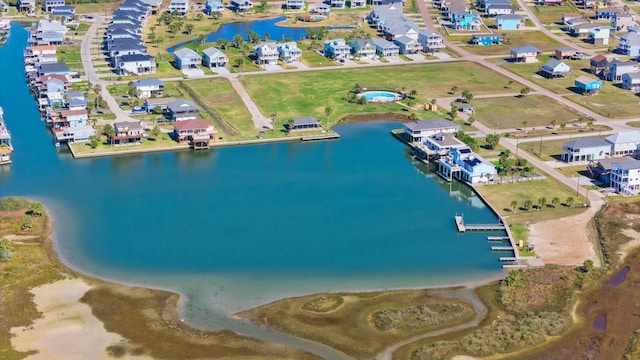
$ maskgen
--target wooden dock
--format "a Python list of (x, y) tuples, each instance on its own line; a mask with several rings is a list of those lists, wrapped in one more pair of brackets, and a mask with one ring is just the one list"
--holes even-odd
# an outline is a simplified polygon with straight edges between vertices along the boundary
[(491, 246), (491, 250), (494, 251), (514, 251), (514, 248), (511, 246)]
[(506, 242), (510, 241), (510, 238), (506, 236), (488, 236), (487, 238), (488, 242)]
[(332, 139), (339, 139), (340, 137), (339, 133), (331, 132), (333, 133), (329, 133), (317, 135), (310, 135), (300, 137), (301, 141), (314, 141)]
[(501, 257), (499, 258), (500, 262), (516, 262), (517, 260), (517, 258), (515, 257)]
[(475, 231), (498, 231), (505, 230), (505, 226), (502, 224), (465, 224), (462, 216), (456, 215), (454, 218), (458, 232)]

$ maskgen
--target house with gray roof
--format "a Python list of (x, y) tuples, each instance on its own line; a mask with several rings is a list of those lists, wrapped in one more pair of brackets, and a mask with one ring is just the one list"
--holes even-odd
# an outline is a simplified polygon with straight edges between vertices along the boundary
[(388, 41), (384, 39), (374, 39), (373, 41), (375, 45), (376, 49), (376, 54), (382, 57), (393, 57), (398, 56), (399, 52), (399, 46), (398, 46), (392, 42)]
[(596, 171), (599, 174), (602, 181), (616, 192), (623, 195), (637, 195), (640, 191), (640, 161), (629, 156), (619, 158), (603, 159), (599, 161)]
[(211, 68), (215, 68), (222, 67), (226, 66), (229, 61), (227, 55), (223, 53), (220, 49), (213, 47), (205, 49), (202, 53), (202, 64), (207, 67)]
[(144, 106), (147, 112), (151, 113), (158, 109), (162, 112), (168, 112), (168, 104), (172, 103), (176, 101), (176, 99), (172, 97), (168, 97), (164, 98), (160, 97), (158, 98), (149, 98), (144, 101)]
[(231, 8), (234, 12), (241, 13), (250, 12), (254, 6), (252, 2), (248, 0), (231, 0), (230, 5), (230, 10)]
[(279, 53), (277, 44), (274, 42), (262, 42), (254, 46), (254, 51), (256, 55), (256, 63), (260, 65), (276, 65), (280, 56)]
[(299, 61), (302, 55), (302, 50), (298, 48), (297, 43), (292, 41), (291, 42), (281, 43), (277, 45), (279, 56), (286, 63), (290, 63)]
[(359, 38), (351, 41), (349, 44), (352, 50), (352, 54), (357, 58), (362, 58), (366, 59), (369, 58), (373, 58), (376, 54), (376, 47), (372, 39), (365, 39)]
[(414, 54), (422, 50), (423, 47), (422, 44), (415, 40), (406, 36), (402, 36), (395, 39), (394, 43), (399, 46), (399, 50), (400, 54)]
[(134, 85), (139, 98), (149, 98), (154, 96), (159, 97), (163, 95), (164, 91), (164, 83), (162, 80), (155, 78), (151, 78), (149, 79), (141, 79), (134, 82)]
[(544, 64), (544, 65), (539, 68), (539, 73), (546, 78), (551, 79), (564, 78), (568, 76), (571, 72), (571, 68), (567, 64), (562, 61), (555, 58), (551, 58), (551, 59)]
[(620, 37), (620, 42), (616, 50), (618, 53), (628, 56), (640, 56), (640, 35), (636, 32), (629, 32), (621, 36)]
[(326, 40), (324, 43), (324, 55), (329, 58), (338, 60), (345, 59), (349, 57), (351, 50), (351, 46), (347, 45), (345, 39), (335, 39), (331, 40)]
[(468, 147), (463, 142), (457, 139), (453, 133), (442, 133), (440, 132), (427, 137), (424, 142), (424, 145), (429, 149), (437, 153), (438, 155), (443, 156), (447, 155), (454, 148), (459, 148)]
[(605, 138), (605, 141), (610, 144), (611, 148), (610, 155), (615, 156), (631, 155), (636, 153), (639, 145), (640, 145), (640, 131), (636, 130), (626, 131), (620, 132), (610, 135)]
[(622, 75), (628, 73), (638, 73), (638, 62), (632, 60), (626, 61), (621, 61), (616, 59), (608, 63), (607, 68), (609, 72), (606, 76), (608, 80), (613, 82), (618, 83), (622, 81)]
[(116, 122), (113, 124), (114, 130), (114, 134), (109, 136), (109, 142), (113, 145), (127, 145), (140, 144), (144, 135), (144, 130), (141, 122), (125, 121), (120, 122)]
[(581, 138), (571, 141), (565, 142), (562, 147), (563, 152), (561, 156), (562, 160), (568, 163), (597, 161), (598, 160), (603, 159), (609, 156), (611, 151), (611, 144), (608, 142), (600, 138)]
[(442, 35), (430, 29), (426, 28), (418, 34), (418, 41), (422, 46), (422, 51), (427, 52), (434, 52), (440, 49), (445, 48), (444, 40)]
[(38, 66), (38, 76), (53, 75), (69, 75), (70, 71), (67, 65), (63, 63), (45, 63), (47, 64), (42, 64)]
[(536, 62), (538, 61), (537, 57), (541, 54), (541, 50), (533, 46), (523, 46), (519, 47), (513, 48), (510, 51), (511, 57), (515, 62), (530, 63)]
[(635, 92), (640, 92), (640, 73), (626, 73), (622, 75), (622, 83), (621, 85), (623, 89), (629, 90)]
[(508, 3), (510, 4), (496, 4), (486, 9), (486, 14), (490, 16), (506, 15), (513, 14), (515, 13), (515, 9), (512, 4)]
[(202, 63), (202, 58), (194, 51), (185, 47), (174, 51), (174, 61), (176, 68), (180, 70), (187, 69), (193, 69), (198, 67), (198, 65)]
[(407, 142), (414, 143), (423, 143), (427, 137), (440, 133), (454, 133), (461, 130), (459, 125), (455, 124), (449, 120), (442, 118), (427, 120), (420, 120), (403, 124), (404, 126), (404, 132), (403, 137)]
[(316, 130), (321, 128), (320, 122), (314, 117), (297, 117), (292, 119), (291, 123), (286, 125), (288, 131), (297, 131), (312, 130)]
[(64, 0), (44, 0), (42, 9), (46, 12), (50, 12), (57, 8), (61, 7), (66, 5)]
[(115, 72), (121, 75), (132, 75), (155, 74), (157, 65), (154, 57), (146, 54), (134, 54), (130, 55), (123, 55), (115, 58)]
[(188, 120), (192, 119), (196, 119), (199, 113), (199, 109), (196, 105), (189, 101), (182, 99), (178, 99), (174, 101), (167, 104), (167, 107), (171, 120), (178, 121)]

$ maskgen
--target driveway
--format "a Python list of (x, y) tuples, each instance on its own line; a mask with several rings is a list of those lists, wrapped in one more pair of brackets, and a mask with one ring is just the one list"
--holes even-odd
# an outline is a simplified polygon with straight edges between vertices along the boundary
[(184, 69), (183, 68), (182, 73), (189, 77), (195, 77), (204, 76), (204, 71), (200, 69)]

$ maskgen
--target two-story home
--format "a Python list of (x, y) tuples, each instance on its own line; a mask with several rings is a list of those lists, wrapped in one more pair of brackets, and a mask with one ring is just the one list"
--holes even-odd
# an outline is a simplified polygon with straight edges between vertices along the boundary
[(599, 8), (595, 10), (597, 20), (611, 20), (618, 14), (626, 12), (623, 9), (615, 7), (605, 7), (603, 8)]
[(609, 72), (607, 75), (607, 80), (617, 83), (622, 82), (622, 75), (626, 73), (638, 73), (638, 62), (631, 60), (625, 62), (615, 59), (606, 66)]
[(423, 45), (418, 41), (411, 38), (404, 36), (402, 36), (395, 39), (394, 42), (397, 46), (398, 44), (400, 54), (413, 54), (417, 53), (423, 49)]
[(40, 64), (37, 69), (37, 76), (56, 75), (62, 75), (69, 76), (70, 71), (67, 65), (63, 63), (48, 63), (44, 64)]
[(230, 3), (230, 8), (235, 12), (239, 13), (243, 13), (250, 12), (254, 6), (252, 2), (248, 0), (232, 0)]
[(351, 46), (347, 45), (345, 39), (335, 39), (331, 40), (324, 41), (324, 55), (330, 59), (341, 60), (345, 59), (349, 57), (351, 50)]
[(158, 97), (162, 96), (164, 92), (164, 83), (162, 80), (154, 78), (148, 79), (142, 79), (134, 81), (134, 86), (139, 98), (143, 98)]
[(422, 46), (422, 51), (427, 52), (432, 52), (439, 51), (439, 49), (445, 48), (444, 40), (442, 35), (430, 29), (426, 28), (420, 32), (419, 31), (418, 37), (418, 41)]
[(609, 43), (610, 31), (610, 27), (602, 26), (589, 30), (589, 37), (594, 45), (608, 45)]
[(564, 143), (562, 147), (563, 152), (561, 156), (562, 160), (568, 163), (597, 161), (609, 156), (611, 151), (611, 144), (600, 138), (579, 138), (581, 139), (572, 140)]
[(640, 56), (640, 34), (633, 32), (629, 32), (621, 36), (620, 37), (620, 42), (616, 50), (618, 53), (628, 56)]
[(148, 113), (163, 113), (168, 112), (168, 105), (176, 101), (176, 99), (172, 97), (159, 97), (157, 98), (149, 98), (144, 101), (144, 107)]
[(512, 4), (496, 4), (486, 9), (486, 14), (490, 16), (494, 16), (505, 15), (513, 14), (515, 13), (515, 9)]
[(501, 34), (474, 34), (469, 42), (473, 45), (486, 46), (496, 45), (502, 42), (503, 38)]
[(572, 36), (580, 38), (587, 38), (589, 35), (590, 31), (599, 27), (600, 27), (600, 25), (595, 23), (591, 23), (585, 22), (586, 23), (581, 23), (576, 25), (571, 28), (570, 33)]
[(591, 68), (594, 75), (601, 76), (604, 70), (607, 68), (608, 64), (608, 59), (603, 55), (599, 54), (594, 56), (590, 59), (590, 68)]
[(555, 58), (559, 60), (574, 59), (578, 59), (578, 57), (582, 57), (582, 56), (578, 50), (572, 47), (563, 47), (559, 48), (555, 48)]
[(228, 62), (228, 57), (221, 50), (214, 47), (206, 48), (202, 53), (202, 64), (207, 67), (212, 68), (217, 68), (226, 66)]
[(497, 172), (496, 167), (480, 156), (472, 152), (469, 147), (453, 147), (448, 155), (438, 161), (438, 173), (447, 179), (451, 180), (455, 178), (459, 180), (474, 184), (486, 183), (492, 181)]
[(392, 42), (388, 41), (384, 39), (374, 39), (373, 41), (375, 45), (376, 49), (376, 54), (382, 57), (393, 57), (398, 56), (399, 52), (399, 46), (398, 46)]
[(196, 119), (199, 113), (198, 107), (191, 102), (183, 99), (178, 99), (174, 101), (167, 104), (167, 108), (169, 113), (170, 119), (177, 122), (187, 120)]
[(541, 51), (537, 48), (533, 46), (520, 46), (522, 47), (517, 47), (510, 50), (511, 57), (515, 62), (530, 63), (536, 62), (538, 61), (537, 57), (541, 54)]
[(155, 74), (157, 65), (154, 57), (146, 54), (134, 54), (132, 55), (124, 55), (115, 58), (115, 66), (114, 68), (115, 72), (121, 75), (132, 75)]
[(168, 8), (169, 12), (174, 13), (176, 13), (182, 16), (185, 16), (189, 11), (189, 4), (188, 0), (171, 0)]
[(35, 0), (18, 0), (17, 5), (18, 11), (31, 13), (35, 11), (35, 7), (36, 3)]
[(640, 73), (626, 73), (622, 75), (622, 88), (628, 90), (635, 92), (640, 92)]
[(441, 119), (425, 120), (410, 122), (404, 124), (404, 131), (403, 138), (408, 142), (418, 144), (423, 143), (427, 137), (440, 133), (454, 133), (461, 130), (460, 126), (446, 119), (440, 118)]
[(638, 145), (640, 145), (640, 131), (636, 130), (630, 131), (624, 131), (613, 134), (606, 137), (605, 141), (610, 144), (611, 148), (610, 153), (611, 156), (616, 156), (631, 155), (637, 152)]
[(42, 9), (46, 12), (50, 12), (57, 8), (61, 7), (66, 5), (64, 0), (44, 0)]
[(114, 130), (114, 134), (109, 137), (109, 142), (113, 145), (127, 145), (138, 144), (142, 143), (142, 139), (144, 136), (144, 130), (141, 122), (125, 121), (123, 122), (116, 122), (113, 124)]
[(174, 61), (176, 68), (180, 70), (187, 69), (193, 69), (197, 68), (200, 63), (201, 65), (202, 59), (195, 51), (190, 49), (185, 47), (174, 51)]
[(303, 10), (305, 5), (305, 1), (303, 0), (286, 0), (285, 4), (285, 8), (290, 11), (299, 11)]
[(424, 144), (428, 149), (433, 151), (440, 156), (444, 156), (448, 155), (453, 148), (460, 148), (467, 147), (467, 145), (457, 139), (453, 133), (437, 133), (430, 136), (425, 139)]
[(601, 178), (605, 184), (614, 189), (615, 192), (624, 195), (637, 195), (640, 191), (640, 161), (629, 156), (624, 157), (599, 160), (598, 169), (600, 168)]
[(552, 58), (539, 68), (539, 73), (544, 77), (550, 79), (565, 78), (570, 75), (571, 70), (570, 66), (558, 59)]
[(276, 65), (278, 61), (280, 55), (279, 54), (278, 47), (275, 42), (262, 42), (254, 46), (254, 51), (256, 55), (256, 63), (260, 65)]
[(65, 121), (68, 125), (70, 127), (86, 126), (88, 119), (88, 114), (85, 108), (81, 110), (62, 110), (60, 113), (61, 117), (65, 119)]
[(190, 120), (179, 121), (174, 123), (174, 132), (176, 140), (181, 143), (188, 141), (194, 143), (200, 141), (206, 141), (207, 145), (210, 140), (214, 140), (217, 133), (217, 131), (211, 122), (205, 119), (192, 119)]
[(277, 45), (280, 58), (286, 63), (291, 63), (299, 61), (302, 55), (302, 50), (298, 48), (296, 42), (288, 42), (282, 43)]
[(618, 13), (612, 18), (611, 23), (612, 27), (617, 31), (621, 31), (637, 25), (635, 19), (635, 15), (632, 13), (626, 13)]
[(216, 14), (222, 14), (224, 11), (225, 7), (220, 0), (207, 0), (205, 7), (204, 12), (209, 15)]
[(346, 0), (328, 0), (329, 4), (332, 9), (344, 9), (346, 6)]
[(500, 30), (517, 30), (524, 26), (524, 19), (522, 16), (514, 14), (509, 14), (507, 15), (500, 15), (495, 18), (496, 24), (496, 28)]
[(362, 58), (366, 59), (375, 57), (376, 53), (376, 47), (371, 39), (364, 39), (361, 38), (352, 40), (349, 44), (351, 48), (352, 54), (357, 58)]

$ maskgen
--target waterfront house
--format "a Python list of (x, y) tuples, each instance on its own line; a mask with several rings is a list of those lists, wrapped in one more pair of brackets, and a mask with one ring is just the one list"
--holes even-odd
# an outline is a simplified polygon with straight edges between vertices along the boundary
[(276, 65), (279, 58), (279, 54), (278, 47), (275, 42), (262, 42), (254, 46), (254, 51), (256, 55), (256, 63), (260, 65)]
[(399, 54), (413, 54), (417, 53), (423, 49), (423, 45), (417, 41), (411, 38), (404, 36), (395, 39), (394, 42), (399, 48)]
[(61, 7), (66, 5), (64, 0), (44, 0), (42, 9), (46, 12), (51, 12), (53, 9)]
[(589, 30), (589, 37), (594, 45), (608, 45), (609, 43), (610, 31), (610, 27), (602, 26)]
[(253, 3), (251, 1), (247, 0), (231, 0), (230, 4), (230, 8), (235, 12), (240, 13), (244, 13), (249, 12), (251, 11), (253, 7)]
[(228, 57), (220, 50), (214, 47), (206, 48), (202, 53), (202, 64), (207, 67), (211, 68), (215, 68), (222, 67), (226, 66), (228, 62)]
[(40, 20), (33, 35), (35, 42), (39, 45), (57, 45), (62, 43), (66, 34), (68, 29), (61, 21), (51, 20)]
[(507, 15), (500, 15), (495, 18), (496, 24), (496, 28), (500, 30), (517, 30), (524, 26), (524, 19), (521, 15), (509, 14)]
[(63, 81), (57, 78), (49, 77), (44, 83), (46, 90), (45, 90), (47, 93), (52, 92), (56, 92), (63, 93), (65, 92), (67, 88), (67, 84)]
[(197, 142), (206, 142), (206, 146), (208, 146), (209, 141), (215, 138), (217, 131), (211, 122), (205, 119), (192, 119), (190, 120), (185, 120), (174, 123), (174, 134), (177, 141), (181, 143), (189, 141), (195, 146)]
[(580, 59), (584, 57), (584, 54), (580, 52), (576, 49), (571, 47), (563, 47), (555, 49), (555, 58), (559, 60), (564, 60), (569, 59), (573, 60), (576, 59)]
[(55, 131), (54, 133), (56, 137), (58, 142), (76, 142), (74, 143), (87, 142), (92, 137), (96, 135), (96, 131), (92, 126), (88, 125), (80, 125), (82, 126), (71, 127), (67, 127), (61, 130), (63, 131)]
[(628, 56), (640, 56), (640, 35), (636, 32), (629, 32), (621, 36), (620, 37), (620, 42), (616, 50), (619, 53)]
[(293, 11), (299, 11), (303, 10), (305, 5), (305, 1), (303, 0), (286, 0), (285, 5), (286, 10)]
[(489, 16), (510, 15), (515, 13), (515, 9), (512, 4), (496, 4), (486, 9), (486, 14)]
[(568, 76), (571, 72), (571, 68), (566, 64), (560, 60), (552, 58), (539, 68), (539, 73), (544, 77), (549, 79), (564, 78)]
[(156, 63), (154, 57), (146, 54), (134, 54), (132, 55), (123, 55), (115, 58), (115, 73), (122, 75), (133, 75), (154, 74), (156, 71)]
[(86, 109), (79, 110), (62, 110), (59, 115), (64, 119), (66, 124), (71, 128), (81, 126), (86, 126), (88, 119), (88, 114)]
[(498, 34), (473, 34), (470, 42), (472, 45), (487, 46), (500, 44), (502, 41), (502, 35)]
[(629, 156), (619, 158), (603, 159), (599, 161), (595, 172), (599, 175), (601, 179), (607, 186), (612, 188), (616, 192), (623, 195), (637, 195), (640, 190), (640, 161)]
[(489, 183), (497, 173), (496, 167), (480, 156), (472, 152), (469, 147), (453, 147), (448, 155), (438, 161), (438, 173), (449, 180), (456, 179), (473, 184)]
[(635, 15), (632, 13), (618, 13), (611, 19), (611, 24), (616, 31), (621, 31), (632, 27), (638, 25), (635, 21)]
[(17, 5), (18, 11), (31, 13), (35, 11), (35, 7), (36, 3), (35, 0), (17, 0)]
[(346, 5), (346, 0), (329, 0), (329, 4), (331, 8), (336, 9), (344, 9)]
[(427, 120), (422, 120), (410, 122), (404, 124), (404, 140), (411, 143), (422, 143), (430, 136), (439, 133), (454, 133), (461, 130), (460, 126), (446, 119), (440, 118), (439, 119)]
[(437, 133), (425, 138), (424, 145), (429, 149), (436, 153), (437, 155), (442, 156), (449, 154), (452, 148), (460, 148), (467, 147), (467, 145), (457, 139), (453, 133)]
[(352, 40), (349, 44), (353, 55), (357, 58), (362, 58), (366, 59), (369, 58), (373, 58), (376, 54), (376, 47), (371, 39), (365, 39), (360, 38)]
[(392, 42), (382, 39), (374, 39), (373, 41), (376, 47), (376, 54), (382, 57), (393, 57), (398, 56), (399, 52), (399, 46), (398, 46)]
[(597, 94), (602, 87), (602, 82), (585, 76), (581, 76), (574, 80), (574, 85), (578, 88), (579, 92), (585, 95), (593, 95)]
[(291, 132), (293, 131), (316, 130), (321, 128), (320, 122), (314, 117), (297, 117), (293, 118), (291, 124), (287, 124), (287, 130)]
[(329, 16), (331, 7), (327, 4), (326, 4), (323, 3), (319, 4), (310, 10), (310, 13), (315, 14), (317, 14), (325, 16)]
[(148, 113), (155, 112), (157, 108), (162, 112), (168, 112), (168, 104), (177, 100), (172, 97), (167, 97), (165, 98), (149, 98), (144, 101), (144, 107)]
[(224, 11), (225, 6), (223, 5), (221, 1), (217, 0), (207, 0), (204, 12), (209, 15), (214, 14), (222, 14)]
[(600, 76), (607, 67), (608, 65), (608, 61), (606, 57), (603, 55), (599, 54), (594, 56), (590, 59), (590, 69), (591, 67), (593, 73), (596, 75)]
[(184, 16), (188, 13), (189, 9), (189, 1), (187, 0), (171, 0), (168, 8), (169, 12), (173, 13), (177, 13), (179, 15)]
[(198, 68), (198, 65), (202, 63), (202, 58), (194, 51), (190, 49), (185, 47), (174, 51), (174, 61), (176, 68), (180, 70), (187, 69), (193, 69)]
[(144, 132), (142, 122), (125, 121), (123, 122), (116, 122), (113, 124), (114, 130), (114, 134), (109, 137), (109, 142), (113, 145), (123, 145), (138, 144), (142, 143), (142, 139), (144, 136)]
[(63, 93), (61, 92), (47, 92), (45, 93), (45, 97), (47, 100), (47, 105), (53, 108), (61, 108), (64, 104), (64, 100)]
[(41, 61), (41, 59), (49, 59), (57, 57), (57, 46), (53, 45), (43, 45), (39, 46), (35, 44), (34, 46), (28, 47), (24, 50), (25, 63), (30, 64), (41, 62), (50, 62), (48, 61)]
[(86, 110), (88, 101), (84, 98), (68, 98), (65, 93), (66, 105), (68, 110)]
[(142, 79), (134, 81), (134, 86), (139, 98), (143, 98), (158, 97), (162, 96), (164, 91), (164, 83), (161, 79), (151, 78), (149, 79)]
[(445, 48), (444, 40), (442, 35), (430, 29), (426, 28), (420, 32), (419, 31), (418, 37), (418, 41), (422, 46), (422, 51), (427, 52), (434, 52), (440, 49)]
[(538, 62), (537, 56), (541, 54), (541, 51), (537, 48), (533, 46), (520, 46), (522, 47), (517, 47), (510, 50), (511, 57), (515, 62), (529, 63)]
[(563, 152), (561, 156), (562, 160), (568, 163), (597, 161), (610, 155), (611, 147), (610, 143), (600, 138), (579, 138), (581, 139), (572, 140), (564, 143), (562, 147)]
[(70, 71), (66, 64), (62, 63), (46, 63), (38, 66), (37, 71), (37, 76), (56, 75), (62, 75), (69, 76)]
[(332, 40), (328, 40), (324, 42), (324, 55), (329, 58), (338, 60), (345, 59), (350, 55), (351, 48), (346, 43), (344, 39), (334, 39)]
[(640, 73), (626, 73), (622, 75), (622, 88), (633, 91), (634, 92), (640, 92)]
[(635, 154), (640, 143), (640, 131), (636, 130), (630, 131), (624, 131), (613, 134), (606, 137), (605, 141), (610, 144), (611, 148), (610, 153), (611, 156), (619, 156), (630, 155)]
[(617, 83), (622, 82), (622, 75), (626, 73), (638, 73), (638, 62), (632, 60), (626, 61), (622, 61), (615, 59), (607, 65), (608, 72), (607, 76), (607, 80)]
[(299, 61), (302, 55), (302, 50), (298, 48), (296, 42), (288, 42), (282, 43), (277, 45), (279, 56), (285, 63), (290, 63)]
[(178, 99), (174, 101), (167, 104), (167, 108), (170, 116), (170, 119), (176, 121), (182, 121), (187, 120), (196, 119), (199, 113), (199, 110), (197, 106), (191, 102), (183, 99)]

